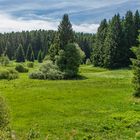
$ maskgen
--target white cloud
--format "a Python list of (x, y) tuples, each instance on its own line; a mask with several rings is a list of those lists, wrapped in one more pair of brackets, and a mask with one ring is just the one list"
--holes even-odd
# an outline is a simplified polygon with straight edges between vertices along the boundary
[[(26, 31), (42, 29), (49, 30), (57, 30), (57, 28), (59, 24), (59, 22), (55, 21), (39, 20), (27, 20), (17, 19), (5, 14), (1, 13), (0, 14), (0, 19), (3, 19), (1, 20), (0, 21), (0, 32), (4, 33), (4, 32), (21, 31)], [(73, 24), (73, 28), (76, 32), (80, 32), (95, 33), (97, 31), (98, 25), (99, 24), (78, 24), (80, 25)]]
[(51, 30), (56, 30), (57, 28), (58, 23), (57, 22), (53, 22), (38, 20), (24, 20), (16, 19), (4, 14), (0, 14), (0, 19), (3, 19), (1, 20), (0, 21), (0, 32), (4, 32), (19, 31), (31, 30), (44, 29), (48, 30), (53, 29)]
[(98, 24), (82, 24), (78, 25), (73, 25), (74, 30), (77, 32), (91, 33), (96, 33), (99, 26)]

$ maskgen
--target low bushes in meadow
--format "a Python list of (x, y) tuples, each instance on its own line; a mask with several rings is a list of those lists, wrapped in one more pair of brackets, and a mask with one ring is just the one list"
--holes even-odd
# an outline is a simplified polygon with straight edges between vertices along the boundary
[(29, 70), (21, 64), (17, 64), (15, 68), (16, 70), (17, 71), (21, 73), (27, 73)]
[(9, 65), (10, 62), (8, 57), (6, 56), (1, 56), (0, 59), (0, 65), (5, 66)]
[(60, 71), (59, 70), (57, 66), (52, 63), (52, 61), (47, 61), (43, 64), (42, 65), (39, 70), (40, 71), (36, 71), (29, 74), (29, 78), (34, 79), (43, 79), (43, 80), (47, 79), (51, 80), (55, 80), (60, 79), (58, 80), (64, 79), (64, 76), (62, 72)]
[(18, 77), (18, 72), (16, 70), (12, 69), (1, 69), (0, 72), (0, 79), (9, 79), (7, 80), (17, 79)]
[(39, 80), (43, 79), (42, 80), (45, 79), (46, 79), (44, 74), (40, 71), (36, 71), (29, 74), (29, 76), (30, 79), (41, 79)]

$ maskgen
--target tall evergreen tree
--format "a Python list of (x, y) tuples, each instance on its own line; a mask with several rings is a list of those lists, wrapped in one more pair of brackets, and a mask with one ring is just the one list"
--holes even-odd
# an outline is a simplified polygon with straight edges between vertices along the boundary
[(122, 39), (121, 41), (122, 33), (122, 27), (120, 17), (119, 15), (115, 15), (112, 19), (108, 28), (107, 36), (105, 40), (105, 54), (104, 63), (104, 67), (109, 68), (116, 68), (121, 67), (121, 60), (123, 55), (122, 52)]
[(3, 52), (3, 48), (0, 44), (0, 56), (3, 56), (1, 55), (5, 52)]
[(58, 55), (56, 63), (61, 71), (64, 72), (65, 78), (72, 78), (76, 76), (77, 76), (79, 68), (81, 62), (81, 58), (80, 53), (77, 47), (80, 47), (76, 45), (77, 44), (72, 43), (70, 44), (69, 44), (65, 46), (65, 50), (61, 50), (59, 53), (59, 57)]
[(13, 49), (9, 41), (7, 42), (6, 43), (6, 50), (5, 55), (7, 55), (9, 59), (12, 59), (13, 55), (12, 56), (13, 50), (12, 52)]
[(133, 82), (132, 80), (134, 87), (135, 92), (134, 90), (134, 96), (136, 97), (140, 97), (140, 34), (139, 36), (139, 46), (138, 47), (134, 47), (131, 49), (136, 56), (136, 58), (134, 59), (130, 59), (132, 60), (132, 64), (134, 65), (132, 65), (134, 73)]
[(24, 53), (23, 46), (20, 44), (17, 50), (16, 55), (16, 62), (25, 62), (25, 57)]
[(104, 44), (107, 32), (108, 23), (107, 22), (105, 18), (101, 23), (99, 28), (98, 29), (95, 42), (95, 46), (94, 47), (92, 59), (94, 66), (101, 66), (101, 68), (104, 64), (104, 53), (105, 49), (104, 51), (105, 47), (104, 49)]
[(33, 51), (32, 50), (30, 61), (33, 62), (35, 61), (33, 60), (35, 60)]
[(68, 43), (73, 43), (74, 41), (74, 33), (72, 27), (72, 26), (69, 19), (68, 14), (64, 14), (63, 18), (58, 28), (58, 31), (60, 43), (61, 50), (62, 48), (63, 50)]
[(26, 59), (29, 61), (34, 61), (34, 55), (33, 50), (31, 44), (29, 44), (28, 47), (26, 55)]
[(38, 62), (41, 63), (44, 61), (41, 59), (43, 59), (42, 56), (42, 51), (40, 50), (38, 54)]
[(55, 62), (55, 59), (59, 52), (60, 48), (60, 43), (57, 33), (56, 35), (53, 43), (50, 47), (49, 52), (50, 59), (54, 62)]
[(134, 27), (135, 39), (135, 45), (138, 45), (139, 42), (137, 38), (138, 38), (140, 27), (140, 15), (138, 9), (135, 13), (134, 18), (134, 25), (135, 29)]
[(134, 55), (130, 49), (131, 47), (135, 45), (135, 29), (134, 31), (135, 27), (134, 29), (135, 25), (134, 27), (133, 13), (130, 11), (128, 11), (125, 16), (125, 19), (123, 25), (124, 39), (124, 46), (126, 47), (125, 56), (126, 57), (125, 60), (126, 65), (129, 66), (130, 62), (130, 58), (133, 58), (134, 56)]

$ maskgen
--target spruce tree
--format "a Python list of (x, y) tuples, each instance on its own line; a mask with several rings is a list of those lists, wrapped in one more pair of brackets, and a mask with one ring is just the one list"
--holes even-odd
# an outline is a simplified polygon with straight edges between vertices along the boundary
[(139, 42), (137, 38), (138, 38), (140, 27), (140, 15), (138, 9), (135, 13), (134, 18), (134, 26), (135, 40), (135, 45), (138, 45)]
[(71, 43), (65, 46), (65, 50), (61, 50), (59, 53), (59, 57), (58, 55), (56, 63), (61, 71), (64, 72), (65, 78), (72, 78), (76, 76), (77, 76), (79, 68), (81, 62), (81, 58), (80, 53), (77, 47), (80, 47), (75, 44)]
[(128, 67), (130, 64), (130, 58), (134, 58), (134, 55), (130, 49), (131, 47), (135, 45), (135, 32), (134, 28), (135, 29), (133, 17), (133, 13), (130, 11), (128, 11), (125, 16), (124, 22), (123, 25), (124, 39), (124, 45), (126, 48), (125, 54), (124, 54), (126, 58), (125, 59), (125, 63)]
[(68, 43), (73, 43), (74, 41), (74, 33), (72, 27), (72, 26), (69, 19), (68, 14), (64, 14), (63, 18), (58, 28), (58, 31), (60, 43), (61, 50), (62, 48), (63, 50)]
[(16, 55), (16, 62), (25, 62), (25, 57), (24, 53), (23, 46), (20, 44), (17, 50)]
[(122, 39), (121, 41), (122, 33), (122, 29), (120, 17), (119, 15), (115, 15), (112, 19), (108, 28), (107, 36), (105, 40), (105, 54), (104, 63), (104, 67), (112, 69), (113, 68), (117, 68), (121, 67), (121, 60), (123, 55), (122, 52)]
[(4, 54), (3, 48), (0, 44), (0, 56), (2, 56), (3, 52)]
[(30, 61), (33, 62), (35, 61), (33, 60), (35, 60), (33, 51), (32, 50)]
[(108, 25), (106, 19), (104, 19), (101, 23), (99, 29), (98, 27), (98, 31), (96, 37), (95, 43), (94, 50), (92, 58), (93, 64), (94, 66), (98, 66), (103, 67), (104, 63), (104, 44), (107, 32), (107, 29)]
[(6, 50), (5, 55), (7, 55), (10, 60), (11, 60), (13, 56), (12, 55), (13, 50), (12, 52), (13, 49), (9, 41), (7, 42), (6, 43)]
[(55, 59), (59, 52), (60, 48), (60, 43), (57, 33), (56, 35), (53, 43), (50, 47), (49, 52), (50, 61), (51, 59), (54, 63), (55, 61)]
[(40, 50), (38, 54), (38, 62), (41, 63), (43, 62), (42, 57), (42, 51)]
[(134, 88), (135, 92), (134, 90), (134, 96), (136, 97), (140, 97), (140, 34), (139, 36), (139, 46), (138, 47), (134, 47), (130, 50), (132, 50), (136, 57), (135, 59), (131, 59), (133, 65), (132, 65), (134, 73), (133, 82), (132, 80)]
[(26, 55), (26, 59), (29, 61), (34, 61), (34, 55), (33, 50), (31, 44), (29, 44), (28, 47)]

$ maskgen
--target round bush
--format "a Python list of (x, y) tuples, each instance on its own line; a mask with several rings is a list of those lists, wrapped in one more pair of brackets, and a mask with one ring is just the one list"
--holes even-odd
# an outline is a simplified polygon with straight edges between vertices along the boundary
[(59, 80), (64, 79), (64, 74), (60, 71), (56, 69), (51, 69), (47, 72), (49, 73), (46, 73), (46, 78), (50, 80)]
[(29, 74), (29, 78), (32, 79), (41, 79), (39, 80), (43, 79), (42, 80), (46, 79), (45, 75), (40, 71), (36, 71), (38, 72), (33, 72)]
[(45, 79), (43, 80), (47, 79), (52, 80), (57, 80), (64, 79), (64, 74), (60, 71), (59, 70), (57, 66), (52, 63), (52, 61), (48, 61), (44, 63), (40, 68), (38, 72), (34, 72), (29, 75), (29, 78), (34, 79)]
[(28, 62), (27, 65), (28, 68), (33, 68), (34, 67), (34, 63), (32, 62)]
[(0, 59), (0, 64), (3, 66), (7, 66), (10, 62), (8, 57), (6, 56), (1, 56)]
[(16, 70), (12, 69), (4, 69), (0, 70), (0, 79), (9, 79), (7, 80), (17, 79), (18, 77), (18, 72)]
[(21, 64), (17, 64), (19, 65), (16, 65), (15, 69), (19, 72), (22, 73), (28, 73), (26, 72), (30, 71)]

